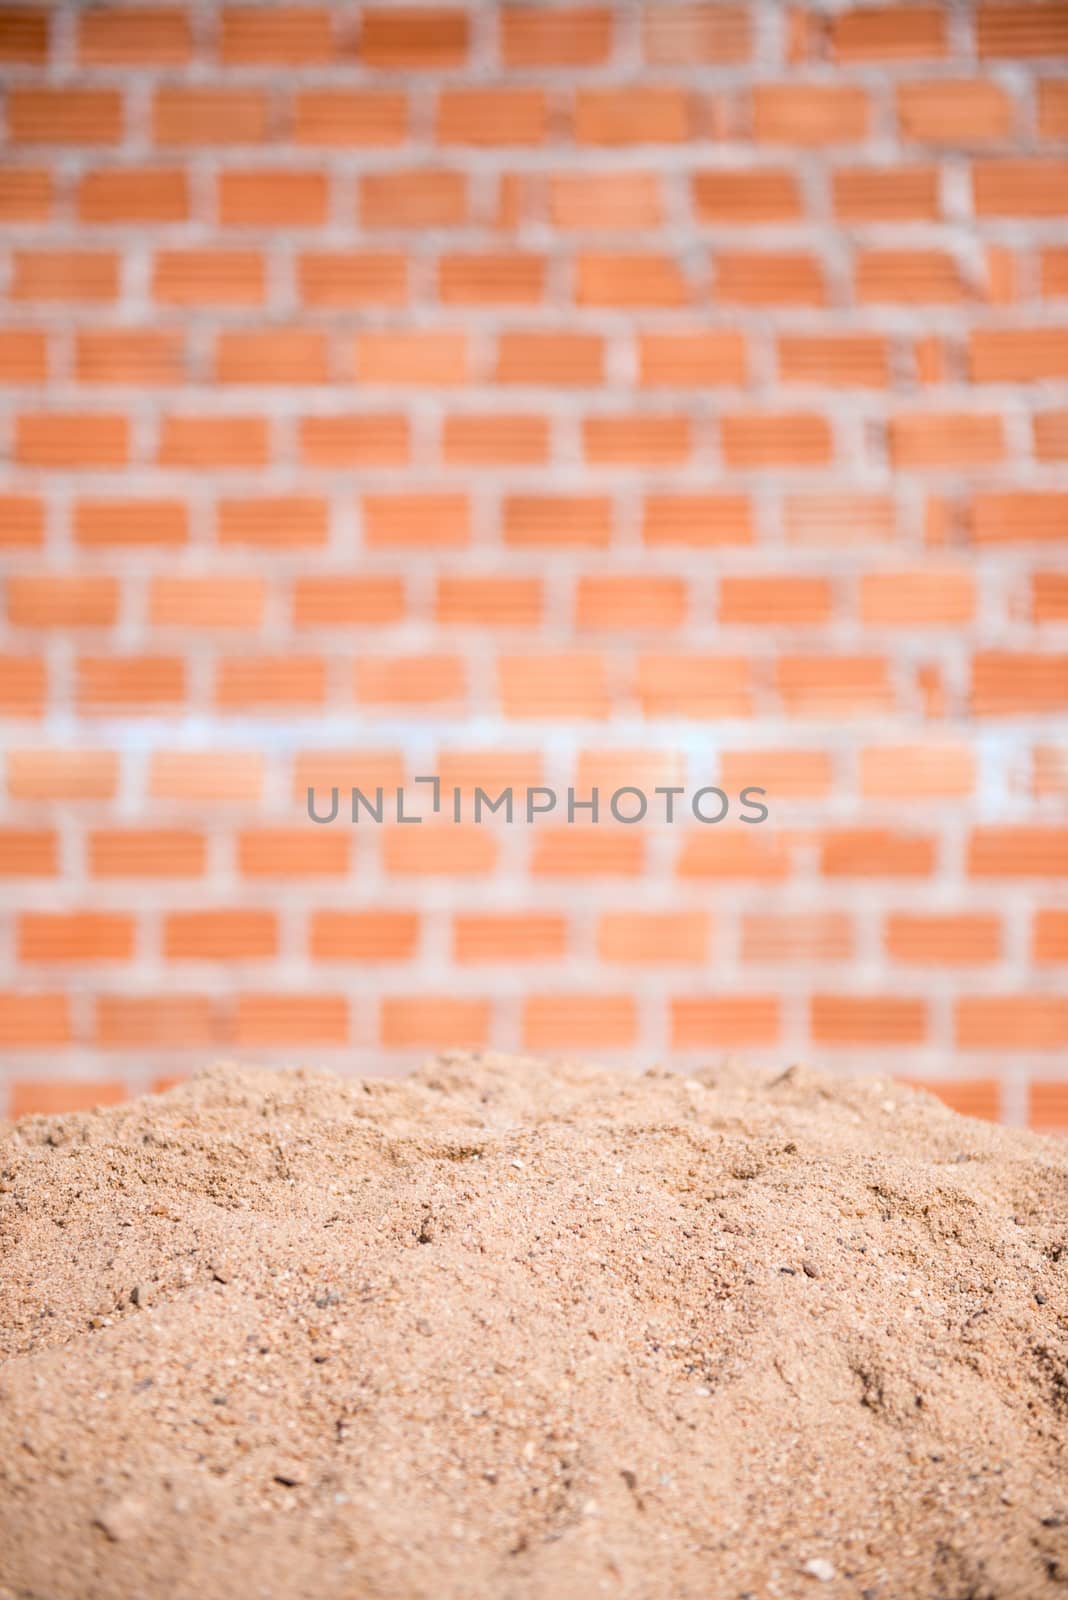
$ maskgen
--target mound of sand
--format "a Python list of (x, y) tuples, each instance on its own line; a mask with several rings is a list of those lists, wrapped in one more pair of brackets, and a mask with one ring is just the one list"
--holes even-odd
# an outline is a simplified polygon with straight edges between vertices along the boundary
[(219, 1068), (164, 1096), (97, 1113), (26, 1119), (0, 1140), (0, 1212), (4, 1244), (0, 1385), (0, 1585), (20, 1600), (355, 1600), (360, 1597), (718, 1600), (799, 1596), (969, 1600), (1066, 1594), (1068, 1562), (1068, 1145), (961, 1119), (927, 1097), (881, 1083), (838, 1081), (796, 1068), (776, 1078), (730, 1071), (631, 1078), (579, 1066), (446, 1056), (403, 1084)]

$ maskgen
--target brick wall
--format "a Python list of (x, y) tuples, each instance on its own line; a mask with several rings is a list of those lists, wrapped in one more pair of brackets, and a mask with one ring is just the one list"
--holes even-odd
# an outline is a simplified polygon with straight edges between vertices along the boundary
[[(450, 1042), (692, 1063), (735, 1051), (767, 1062), (806, 1058), (942, 1082), (960, 1105), (1046, 1126), (1068, 1123), (1068, 565), (1068, 6), (1060, 1), (851, 7), (662, 2), (643, 5), (16, 7), (0, 11), (5, 149), (0, 175), (0, 542), (3, 550), (0, 1081), (13, 1110), (117, 1096), (223, 1055), (395, 1070)], [(449, 783), (766, 787), (768, 824), (343, 825), (308, 823), (305, 786), (396, 784), (433, 770)]]

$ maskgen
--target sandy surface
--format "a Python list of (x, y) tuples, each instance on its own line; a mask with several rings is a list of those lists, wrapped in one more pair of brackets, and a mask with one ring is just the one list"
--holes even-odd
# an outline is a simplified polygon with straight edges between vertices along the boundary
[(0, 1595), (28, 1600), (300, 1600), (636, 1597), (711, 1600), (789, 1596), (978, 1600), (1068, 1594), (1068, 1145), (964, 1120), (925, 1097), (884, 1083), (844, 1083), (797, 1068), (775, 1079), (732, 1071), (625, 1078), (582, 1067), (449, 1056), (404, 1085), (219, 1068), (168, 1095), (97, 1113), (26, 1119), (1, 1140)]

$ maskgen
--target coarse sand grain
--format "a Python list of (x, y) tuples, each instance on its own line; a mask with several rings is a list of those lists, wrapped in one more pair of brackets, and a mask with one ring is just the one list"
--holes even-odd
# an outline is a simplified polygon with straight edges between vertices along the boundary
[(545, 1600), (791, 1600), (1024, 1600), (1068, 1595), (1068, 1144), (960, 1118), (927, 1096), (881, 1081), (849, 1081), (795, 1067), (777, 1076), (734, 1068), (631, 1076), (572, 1064), (450, 1054), (404, 1082), (347, 1081), (320, 1074), (217, 1067), (167, 1094), (102, 1111), (24, 1119), (1, 1137), (0, 1592), (4, 1600)]

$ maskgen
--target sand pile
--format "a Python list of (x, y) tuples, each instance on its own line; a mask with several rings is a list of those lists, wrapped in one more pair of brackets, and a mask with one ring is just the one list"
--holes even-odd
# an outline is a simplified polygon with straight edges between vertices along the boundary
[(964, 1120), (921, 1096), (883, 1083), (844, 1083), (794, 1068), (776, 1079), (730, 1071), (626, 1078), (583, 1067), (449, 1056), (404, 1085), (219, 1068), (169, 1095), (94, 1114), (27, 1119), (0, 1141), (0, 1211), (4, 1244), (0, 1381), (0, 1593), (24, 1600), (299, 1600), (644, 1597), (703, 1600), (801, 1596), (960, 1600), (1068, 1595), (1068, 1146)]

